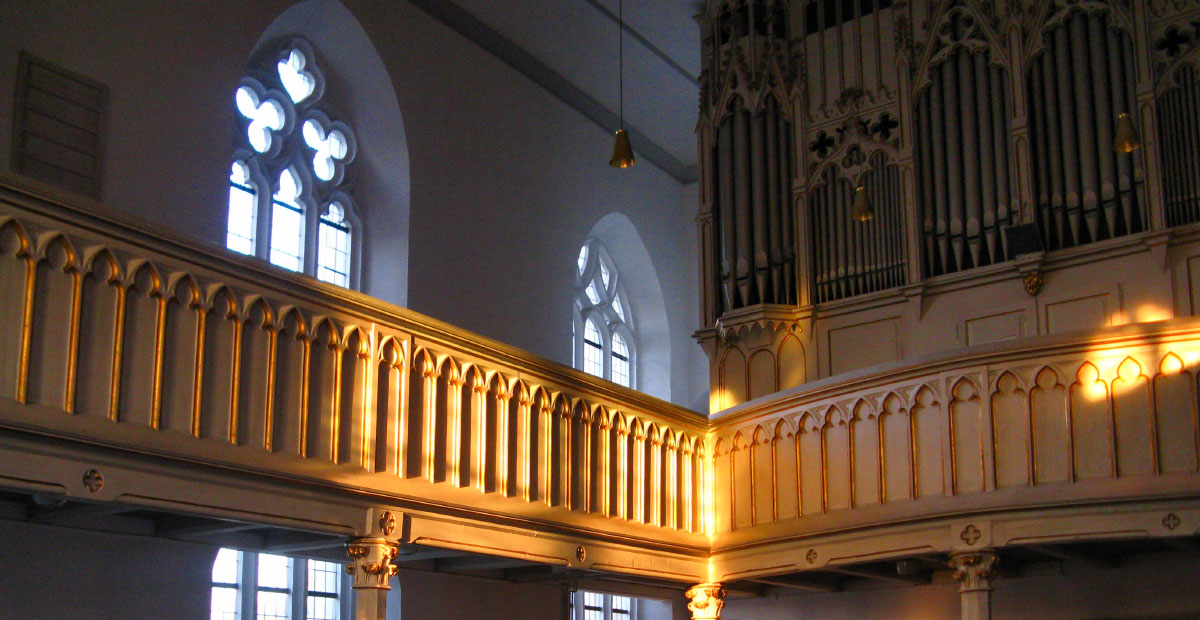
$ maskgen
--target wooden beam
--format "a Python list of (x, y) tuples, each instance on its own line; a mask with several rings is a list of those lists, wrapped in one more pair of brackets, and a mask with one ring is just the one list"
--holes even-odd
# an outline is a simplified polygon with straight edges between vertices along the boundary
[(514, 558), (498, 556), (470, 555), (471, 556), (440, 559), (435, 561), (435, 570), (443, 572), (464, 571), (478, 571), (504, 569), (532, 564), (531, 562)]
[(1200, 556), (1200, 545), (1194, 539), (1190, 538), (1170, 537), (1159, 539), (1163, 544), (1176, 550), (1195, 556)]
[(775, 577), (767, 577), (747, 579), (749, 581), (775, 587), (813, 592), (833, 592), (840, 591), (840, 587), (833, 584), (824, 584), (807, 581), (798, 581), (777, 576)]
[(249, 531), (263, 528), (264, 525), (230, 521), (214, 520), (199, 523), (189, 519), (185, 525), (177, 521), (174, 525), (170, 523), (160, 523), (155, 531), (158, 536), (170, 538), (183, 538), (205, 536)]
[(104, 502), (102, 503), (67, 503), (50, 507), (46, 507), (34, 505), (29, 507), (26, 520), (36, 523), (57, 524), (72, 522), (86, 519), (90, 520), (102, 517), (117, 516), (122, 512), (126, 512), (134, 509), (127, 505), (114, 502)]
[(438, 560), (447, 558), (468, 557), (470, 553), (457, 550), (447, 549), (432, 547), (422, 547), (416, 548), (409, 546), (402, 545), (399, 555), (393, 561), (394, 564), (414, 563), (424, 561)]
[(917, 576), (908, 576), (895, 573), (888, 573), (860, 568), (844, 567), (826, 567), (821, 570), (826, 572), (868, 579), (908, 585), (925, 585), (931, 582), (927, 577)]
[(342, 547), (346, 545), (346, 539), (322, 535), (295, 533), (288, 533), (285, 535), (267, 536), (267, 550), (274, 553), (283, 554)]
[(1120, 557), (1098, 553), (1093, 553), (1082, 551), (1077, 548), (1047, 545), (1029, 545), (1027, 548), (1045, 556), (1061, 560), (1074, 561), (1094, 566), (1098, 568), (1112, 569), (1120, 566)]

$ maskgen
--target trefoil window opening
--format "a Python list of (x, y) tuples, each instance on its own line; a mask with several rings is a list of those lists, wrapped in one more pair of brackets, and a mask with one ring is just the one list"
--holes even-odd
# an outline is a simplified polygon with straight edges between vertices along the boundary
[(357, 287), (359, 224), (344, 173), (356, 154), (356, 141), (348, 124), (330, 118), (324, 99), (325, 82), (310, 44), (297, 38), (286, 43), (269, 63), (249, 72), (235, 92), (236, 108), (240, 116), (230, 188), (226, 245), (229, 249), (268, 261), (277, 266), (344, 287)]

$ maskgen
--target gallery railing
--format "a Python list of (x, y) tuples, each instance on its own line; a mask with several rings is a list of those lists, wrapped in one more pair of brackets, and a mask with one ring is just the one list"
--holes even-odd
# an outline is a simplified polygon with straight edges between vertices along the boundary
[(353, 473), (354, 484), (397, 498), (435, 497), (444, 503), (466, 502), (476, 511), (516, 512), (550, 524), (578, 513), (658, 526), (653, 532), (676, 531), (691, 541), (701, 529), (705, 421), (696, 414), (392, 305), (224, 251), (145, 230), (99, 205), (76, 206), (10, 180), (0, 183), (0, 395), (0, 422), (99, 443), (122, 444), (169, 457), (183, 449), (193, 461), (337, 483)]
[(1196, 379), (1200, 370), (1200, 321), (1191, 318), (1037, 338), (953, 351), (846, 374), (752, 401), (722, 413), (713, 423), (715, 550), (774, 539), (782, 540), (1003, 509), (1038, 508), (1125, 500), (1193, 496), (1200, 487), (1200, 424)]

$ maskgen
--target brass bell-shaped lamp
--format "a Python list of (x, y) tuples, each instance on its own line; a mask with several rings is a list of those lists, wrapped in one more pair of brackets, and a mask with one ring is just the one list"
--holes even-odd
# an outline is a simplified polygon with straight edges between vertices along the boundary
[(1132, 120), (1128, 113), (1120, 113), (1117, 118), (1116, 130), (1113, 147), (1114, 151), (1121, 153), (1130, 153), (1136, 150), (1140, 147), (1140, 140), (1138, 136)]
[(611, 157), (609, 161), (610, 166), (618, 168), (627, 168), (632, 166), (636, 161), (634, 157), (628, 134), (624, 129), (620, 129), (615, 132), (615, 138)]
[(863, 185), (856, 188), (852, 206), (851, 217), (854, 221), (861, 222), (871, 221), (875, 216), (871, 202), (867, 190)]
[(624, 129), (623, 118), (623, 32), (624, 28), (623, 19), (623, 2), (619, 0), (618, 5), (619, 51), (619, 68), (618, 72), (619, 84), (619, 126), (615, 134), (615, 138), (609, 165), (618, 168), (628, 168), (634, 165), (635, 161), (632, 148), (627, 131)]

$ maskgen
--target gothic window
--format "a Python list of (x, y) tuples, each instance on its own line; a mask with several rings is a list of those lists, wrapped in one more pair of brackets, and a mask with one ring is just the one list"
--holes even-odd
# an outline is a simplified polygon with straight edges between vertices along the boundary
[(357, 257), (361, 233), (345, 177), (345, 167), (353, 161), (357, 144), (349, 125), (331, 118), (325, 96), (325, 82), (311, 45), (297, 38), (278, 48), (279, 54), (251, 69), (234, 94), (239, 124), (231, 176), (226, 246), (234, 251), (268, 260), (275, 265), (348, 288), (356, 285)]
[(632, 318), (625, 302), (619, 275), (607, 251), (599, 241), (591, 240), (582, 246), (577, 260), (576, 291), (573, 306), (574, 365), (589, 373), (628, 387), (634, 387), (635, 381), (634, 363), (635, 343)]
[(1118, 114), (1135, 112), (1135, 72), (1132, 38), (1121, 22), (1116, 7), (1097, 4), (1069, 5), (1049, 16), (1044, 27), (1029, 44), (1037, 51), (1026, 72), (1026, 89), (1028, 94), (1034, 198), (1038, 225), (1047, 251), (1068, 248), (1146, 230), (1145, 201), (1140, 197), (1143, 181), (1139, 158), (1131, 154), (1114, 152), (1113, 145)]
[(342, 595), (346, 590), (346, 578), (339, 564), (329, 562), (223, 548), (219, 552), (213, 566), (210, 616), (212, 620), (238, 620), (243, 618), (257, 620), (339, 620), (347, 609), (350, 598)]

